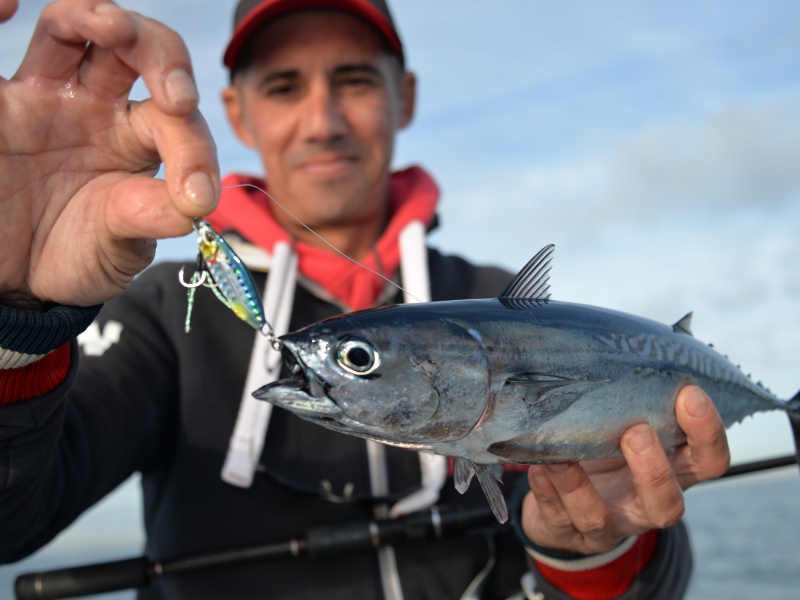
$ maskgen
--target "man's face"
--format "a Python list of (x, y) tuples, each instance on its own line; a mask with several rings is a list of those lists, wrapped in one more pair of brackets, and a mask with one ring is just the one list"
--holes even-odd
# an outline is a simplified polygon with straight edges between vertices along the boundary
[[(413, 112), (414, 83), (412, 74), (401, 73), (396, 60), (386, 52), (377, 33), (364, 23), (346, 14), (333, 12), (304, 12), (279, 19), (262, 29), (253, 40), (249, 64), (237, 77), (234, 85), (223, 93), (230, 119), (240, 139), (260, 153), (273, 196), (310, 227), (317, 229), (380, 222), (384, 219), (388, 176), (396, 132), (410, 121)], [(275, 214), (289, 229), (297, 229), (297, 225), (276, 209)]]

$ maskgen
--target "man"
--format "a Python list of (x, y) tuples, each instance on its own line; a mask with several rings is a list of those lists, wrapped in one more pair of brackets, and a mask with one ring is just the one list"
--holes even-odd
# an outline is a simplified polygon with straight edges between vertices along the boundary
[[(196, 292), (191, 333), (185, 333), (186, 295), (176, 279), (178, 265), (155, 266), (119, 295), (152, 257), (151, 239), (186, 233), (192, 218), (212, 211), (216, 190), (225, 187), (219, 207), (209, 218), (249, 259), (258, 284), (266, 287), (266, 308), (280, 333), (340, 312), (392, 300), (397, 292), (370, 271), (401, 279), (416, 298), (440, 299), (494, 295), (509, 275), (428, 250), (412, 231), (433, 224), (437, 189), (422, 168), (389, 173), (395, 134), (413, 120), (415, 77), (405, 69), (402, 43), (386, 6), (378, 0), (243, 0), (237, 10), (235, 30), (224, 56), (232, 81), (222, 97), (236, 135), (260, 154), (271, 195), (292, 213), (285, 213), (259, 191), (267, 182), (239, 175), (218, 182), (211, 141), (198, 113), (187, 53), (178, 37), (158, 24), (101, 0), (64, 0), (47, 8), (18, 75), (3, 84), (1, 182), (6, 240), (11, 247), (0, 272), (3, 391), (0, 419), (0, 558), (9, 562), (35, 550), (133, 472), (142, 471), (148, 555), (157, 560), (257, 545), (293, 537), (313, 526), (331, 525), (423, 508), (433, 500), (442, 508), (485, 506), (479, 489), (456, 495), (442, 461), (336, 434), (251, 400), (250, 391), (277, 374), (278, 356), (206, 290)], [(534, 557), (539, 589), (554, 597), (615, 597), (629, 590), (644, 598), (681, 595), (688, 577), (688, 545), (682, 528), (673, 526), (683, 513), (682, 489), (724, 471), (728, 458), (724, 431), (712, 403), (698, 389), (682, 390), (675, 411), (689, 438), (688, 444), (667, 456), (645, 424), (632, 427), (620, 442), (627, 461), (531, 467), (527, 478), (531, 488), (518, 515), (519, 535)], [(503, 599), (519, 588), (526, 552), (508, 531), (490, 543), (481, 535), (323, 560), (282, 559), (187, 576), (164, 577), (140, 594), (143, 598), (354, 597), (458, 598), (495, 555), (497, 566), (483, 596)], [(91, 321), (101, 301), (100, 330), (118, 332), (117, 342), (78, 363), (70, 340)], [(145, 78), (154, 100), (126, 108), (123, 102), (137, 73)], [(166, 163), (167, 184), (150, 180), (160, 158)], [(367, 271), (331, 250), (328, 243), (371, 268)], [(430, 272), (424, 283), (408, 284), (420, 270)], [(13, 127), (31, 133), (23, 139), (12, 134)]]

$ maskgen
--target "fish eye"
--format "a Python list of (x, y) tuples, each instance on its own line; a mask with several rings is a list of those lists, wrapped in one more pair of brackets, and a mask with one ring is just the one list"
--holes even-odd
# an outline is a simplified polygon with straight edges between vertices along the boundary
[(380, 364), (380, 359), (378, 354), (372, 346), (363, 339), (349, 338), (339, 342), (336, 355), (338, 364), (346, 371), (359, 376), (367, 375), (373, 372)]
[(209, 230), (206, 230), (204, 234), (205, 239), (206, 243), (211, 244), (215, 244), (216, 242), (216, 236), (213, 231)]

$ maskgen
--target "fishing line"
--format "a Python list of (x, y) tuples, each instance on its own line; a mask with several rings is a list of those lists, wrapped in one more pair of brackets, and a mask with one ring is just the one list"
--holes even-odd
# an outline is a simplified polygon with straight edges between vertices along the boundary
[[(398, 283), (378, 272), (368, 267), (359, 261), (351, 257), (342, 251), (306, 224), (289, 209), (275, 198), (268, 192), (262, 188), (252, 183), (241, 183), (236, 185), (224, 186), (220, 189), (230, 189), (246, 187), (252, 188), (262, 193), (285, 212), (285, 213), (336, 253), (393, 286), (417, 302), (421, 302), (406, 290)], [(376, 259), (379, 259), (376, 252)]]

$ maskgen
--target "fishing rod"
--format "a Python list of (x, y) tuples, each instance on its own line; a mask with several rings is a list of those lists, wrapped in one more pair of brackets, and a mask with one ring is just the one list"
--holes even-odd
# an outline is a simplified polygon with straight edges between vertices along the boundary
[(487, 532), (496, 532), (500, 528), (490, 508), (459, 510), (431, 510), (393, 519), (366, 520), (309, 529), (304, 535), (284, 541), (240, 549), (199, 555), (161, 562), (152, 561), (143, 556), (115, 561), (21, 575), (15, 581), (16, 600), (54, 600), (148, 586), (163, 575), (183, 574), (271, 559), (307, 557), (317, 559), (369, 551), (387, 545), (394, 545)]
[[(438, 510), (434, 507), (429, 511), (415, 513), (399, 518), (352, 522), (309, 529), (304, 535), (283, 541), (246, 548), (200, 555), (160, 562), (152, 561), (145, 556), (69, 568), (19, 575), (15, 582), (16, 600), (55, 600), (128, 589), (146, 587), (165, 575), (184, 574), (271, 559), (304, 557), (318, 559), (370, 551), (385, 545), (398, 545), (418, 541), (441, 539), (483, 532), (496, 532), (505, 526), (499, 524), (489, 507), (460, 510)], [(797, 464), (795, 454), (775, 458), (734, 465), (721, 477), (711, 481)]]
[(794, 454), (785, 456), (739, 464), (730, 466), (726, 473), (715, 479), (710, 481), (768, 470), (774, 468), (778, 468), (793, 465), (798, 463), (798, 457)]

